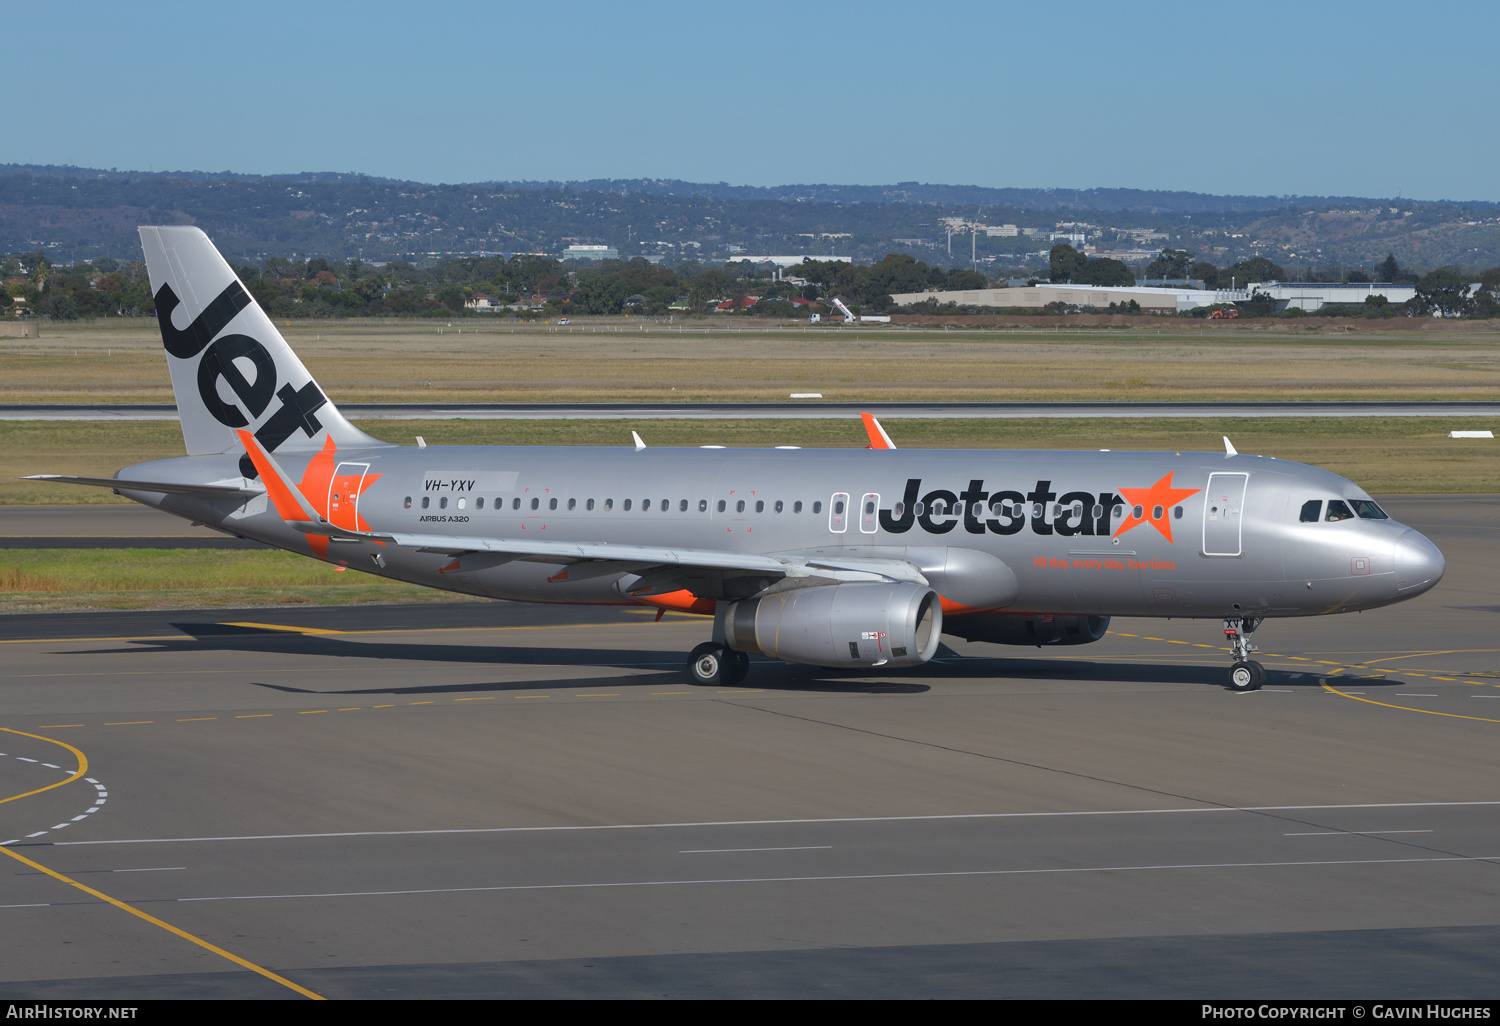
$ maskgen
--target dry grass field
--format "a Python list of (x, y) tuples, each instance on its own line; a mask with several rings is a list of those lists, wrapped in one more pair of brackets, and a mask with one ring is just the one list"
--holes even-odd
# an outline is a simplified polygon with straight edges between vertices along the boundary
[[(1065, 327), (1060, 321), (1038, 318), (1036, 326), (950, 329), (943, 326), (781, 327), (700, 320), (681, 326), (618, 319), (571, 326), (395, 321), (295, 323), (281, 328), (330, 397), (342, 402), (783, 401), (791, 391), (818, 391), (831, 401), (933, 400), (1484, 399), (1500, 397), (1500, 326), (1490, 322), (1336, 322), (1321, 318), (1281, 322), (1218, 322), (1133, 318), (1130, 326)], [(76, 326), (44, 324), (40, 340), (0, 340), (0, 403), (172, 402), (156, 324), (140, 320)]]
[[(1444, 418), (1281, 418), (1273, 419), (945, 420), (891, 420), (885, 425), (901, 448), (1222, 450), (1221, 436), (1227, 434), (1240, 451), (1315, 464), (1353, 479), (1374, 493), (1486, 493), (1500, 491), (1500, 443), (1490, 440), (1453, 440), (1446, 433), (1459, 422)], [(384, 440), (408, 445), (420, 433), (429, 444), (629, 446), (633, 428), (652, 446), (694, 446), (704, 444), (761, 447), (783, 444), (809, 447), (862, 448), (867, 442), (859, 420), (515, 421), (511, 420), (365, 421), (359, 426)], [(184, 454), (180, 430), (173, 422), (78, 422), (0, 421), (0, 504), (126, 502), (105, 490), (16, 480), (22, 475), (44, 473), (109, 476), (125, 465)], [(1464, 420), (1460, 426), (1500, 431), (1500, 423)]]

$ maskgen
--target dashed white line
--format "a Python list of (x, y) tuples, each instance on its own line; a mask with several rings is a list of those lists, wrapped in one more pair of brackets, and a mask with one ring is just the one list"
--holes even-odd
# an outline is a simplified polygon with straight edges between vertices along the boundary
[[(83, 778), (97, 789), (91, 806), (79, 815), (66, 822), (55, 825), (48, 830), (42, 830), (24, 836), (26, 840), (43, 836), (49, 832), (60, 830), (80, 821), (101, 810), (107, 799), (108, 793), (104, 785), (94, 778)], [(43, 763), (38, 760), (20, 756), (13, 756), (18, 760), (70, 773), (74, 771), (49, 763)], [(21, 839), (17, 838), (0, 842), (0, 846), (7, 846), (19, 843)], [(0, 757), (7, 757), (5, 753), (0, 753)]]

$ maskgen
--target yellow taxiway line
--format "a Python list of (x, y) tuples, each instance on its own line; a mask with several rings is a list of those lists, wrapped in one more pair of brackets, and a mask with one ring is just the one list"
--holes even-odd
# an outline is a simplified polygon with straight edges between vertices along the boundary
[[(313, 1000), (327, 1000), (320, 995), (294, 982), (151, 915), (26, 857), (8, 847), (0, 846), (0, 852), (42, 873), (169, 932)], [(0, 804), (40, 793), (77, 780), (87, 772), (87, 759), (80, 750), (64, 742), (0, 726), (0, 730), (58, 745), (67, 749), (77, 757), (79, 769), (67, 779), (40, 789), (0, 799)]]

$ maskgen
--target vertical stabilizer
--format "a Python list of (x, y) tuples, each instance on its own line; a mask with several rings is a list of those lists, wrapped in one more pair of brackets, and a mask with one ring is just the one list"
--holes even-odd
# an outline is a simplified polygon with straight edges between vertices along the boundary
[(187, 450), (190, 455), (221, 453), (241, 448), (236, 430), (248, 429), (268, 452), (319, 451), (330, 437), (339, 448), (385, 445), (346, 422), (205, 234), (193, 226), (139, 228)]

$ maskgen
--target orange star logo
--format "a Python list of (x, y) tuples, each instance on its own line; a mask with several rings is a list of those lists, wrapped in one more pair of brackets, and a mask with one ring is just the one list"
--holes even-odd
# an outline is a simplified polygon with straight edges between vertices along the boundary
[(1169, 473), (1148, 488), (1120, 488), (1121, 495), (1131, 506), (1119, 527), (1114, 531), (1113, 536), (1117, 537), (1144, 523), (1150, 523), (1169, 543), (1173, 543), (1171, 524), (1171, 508), (1182, 500), (1198, 493), (1201, 489), (1179, 489), (1172, 486), (1173, 471)]

